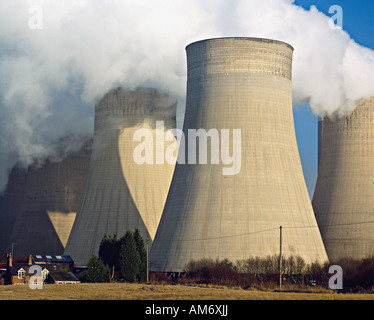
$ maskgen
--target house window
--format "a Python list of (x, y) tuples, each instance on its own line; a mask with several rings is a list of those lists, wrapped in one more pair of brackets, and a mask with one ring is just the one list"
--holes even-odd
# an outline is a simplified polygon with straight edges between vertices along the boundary
[(48, 278), (49, 271), (46, 269), (45, 268), (42, 272), (42, 279), (45, 280)]
[(18, 278), (20, 279), (24, 279), (25, 277), (25, 270), (22, 268), (18, 270)]

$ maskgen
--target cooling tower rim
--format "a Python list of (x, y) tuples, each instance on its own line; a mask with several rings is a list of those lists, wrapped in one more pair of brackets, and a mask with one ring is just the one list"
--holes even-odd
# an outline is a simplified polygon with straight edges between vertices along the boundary
[(293, 51), (294, 51), (294, 47), (289, 44), (283, 41), (279, 40), (271, 39), (267, 38), (251, 37), (217, 37), (215, 38), (209, 38), (196, 41), (189, 44), (185, 47), (186, 50), (191, 46), (204, 42), (214, 41), (225, 40), (241, 40), (254, 41), (268, 43), (281, 44), (285, 45), (291, 49)]
[(102, 96), (95, 99), (95, 105), (97, 105), (98, 104), (108, 96), (114, 92), (118, 91), (130, 93), (134, 93), (142, 91), (145, 93), (150, 93), (153, 91), (155, 91), (161, 94), (170, 96), (171, 97), (177, 98), (177, 95), (172, 92), (171, 91), (159, 88), (150, 86), (137, 86), (133, 87), (129, 86), (130, 87), (119, 86), (115, 86), (117, 87), (113, 87), (110, 89), (104, 94)]
[(103, 97), (95, 102), (95, 121), (99, 118), (104, 118), (108, 116), (144, 116), (157, 115), (165, 117), (165, 119), (175, 119), (176, 109), (178, 101), (178, 96), (175, 94), (169, 91), (154, 87), (139, 87), (132, 88), (120, 87), (113, 88), (106, 93)]

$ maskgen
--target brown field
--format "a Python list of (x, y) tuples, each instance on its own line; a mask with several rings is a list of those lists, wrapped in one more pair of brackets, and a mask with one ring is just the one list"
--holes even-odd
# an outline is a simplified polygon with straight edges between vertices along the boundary
[(54, 284), (50, 285), (44, 285), (42, 289), (30, 289), (28, 285), (20, 286), (0, 286), (0, 300), (374, 300), (374, 294), (344, 294), (326, 290), (321, 290), (313, 289), (307, 292), (290, 292), (284, 291), (280, 292), (274, 291), (246, 290), (239, 288), (230, 288), (222, 286), (176, 285), (164, 284), (146, 284), (112, 283), (98, 284), (80, 283), (82, 284), (58, 285)]

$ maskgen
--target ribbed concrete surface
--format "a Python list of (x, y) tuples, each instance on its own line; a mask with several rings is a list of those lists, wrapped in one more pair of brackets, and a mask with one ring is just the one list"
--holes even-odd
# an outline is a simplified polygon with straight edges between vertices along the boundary
[(374, 97), (359, 104), (349, 116), (334, 119), (324, 118), (323, 125), (322, 151), (318, 177), (313, 199), (313, 206), (329, 259), (333, 261), (341, 258), (348, 257), (360, 259), (374, 254), (374, 223), (367, 223), (374, 220)]
[(232, 153), (232, 129), (241, 129), (241, 172), (236, 175), (222, 175), (223, 164), (203, 164), (189, 165), (177, 164), (171, 187), (160, 224), (150, 254), (150, 270), (179, 272), (184, 270), (186, 264), (192, 259), (210, 258), (227, 259), (234, 261), (254, 256), (263, 257), (279, 253), (279, 226), (283, 226), (283, 255), (300, 255), (307, 261), (325, 261), (327, 257), (312, 209), (304, 179), (295, 136), (292, 109), (292, 98), (291, 69), (293, 48), (286, 43), (264, 39), (242, 38), (223, 38), (196, 42), (186, 47), (188, 68), (187, 101), (184, 129), (187, 138), (187, 129), (231, 129), (230, 153)]
[(10, 243), (10, 238), (12, 230), (24, 194), (25, 185), (27, 174), (24, 170), (14, 167), (9, 175), (8, 183), (7, 188), (4, 193), (0, 198), (0, 254), (5, 254)]
[[(77, 264), (86, 264), (91, 256), (98, 253), (99, 246), (104, 234), (111, 235), (115, 234), (119, 237), (123, 236), (127, 230), (139, 229), (144, 239), (149, 241), (151, 246), (163, 209), (176, 163), (171, 165), (166, 162), (162, 164), (136, 164), (133, 158), (134, 149), (142, 142), (132, 140), (136, 129), (148, 129), (152, 134), (156, 142), (156, 121), (164, 121), (165, 131), (176, 127), (176, 98), (158, 90), (147, 88), (140, 88), (133, 90), (126, 90), (119, 88), (107, 93), (96, 106), (93, 148), (87, 182), (80, 206), (65, 252), (73, 258)], [(173, 142), (165, 142), (165, 149)], [(154, 151), (158, 147), (154, 144)]]
[[(72, 154), (59, 162), (48, 162), (40, 168), (29, 167), (24, 177), (11, 176), (9, 182), (10, 192), (7, 196), (9, 213), (14, 214), (13, 226), (9, 225), (11, 232), (5, 246), (8, 253), (11, 249), (11, 243), (15, 243), (14, 250), (15, 255), (42, 254), (58, 255), (62, 254), (73, 224), (83, 190), (88, 169), (90, 152), (90, 147), (88, 143), (81, 151)], [(23, 183), (22, 187), (17, 185)], [(13, 191), (18, 189), (18, 193)]]

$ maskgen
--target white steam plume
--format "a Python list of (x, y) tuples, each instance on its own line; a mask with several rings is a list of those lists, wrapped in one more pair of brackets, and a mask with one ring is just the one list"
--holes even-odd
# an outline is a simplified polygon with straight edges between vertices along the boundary
[[(29, 1), (1, 0), (0, 8), (0, 191), (5, 189), (9, 170), (17, 163), (24, 167), (47, 158), (55, 158), (63, 151), (76, 150), (81, 146), (83, 137), (92, 135), (94, 108), (94, 101), (115, 86), (133, 87), (138, 86), (153, 86), (170, 91), (183, 99), (185, 95), (186, 75), (185, 46), (191, 42), (207, 38), (227, 36), (265, 37), (284, 41), (294, 46), (293, 83), (294, 104), (310, 103), (315, 113), (324, 116), (335, 112), (343, 113), (353, 109), (356, 100), (367, 98), (374, 94), (374, 52), (355, 43), (345, 31), (329, 29), (329, 18), (314, 7), (307, 11), (293, 4), (292, 0), (143, 0), (93, 1), (49, 0)], [(28, 9), (37, 4), (42, 10), (42, 29), (30, 29), (29, 22), (34, 16)], [(72, 144), (65, 143), (68, 138)]]

